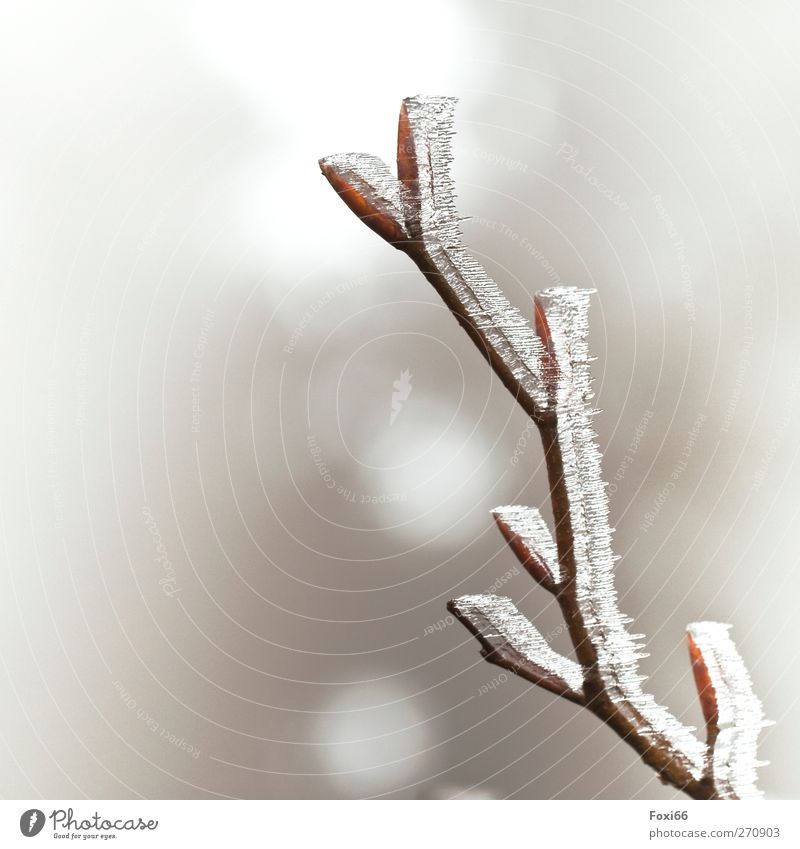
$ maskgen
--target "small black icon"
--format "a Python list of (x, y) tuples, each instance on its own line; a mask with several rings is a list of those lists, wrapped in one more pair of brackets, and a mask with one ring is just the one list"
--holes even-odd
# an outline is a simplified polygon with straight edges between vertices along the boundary
[(38, 835), (44, 826), (45, 822), (45, 815), (41, 810), (33, 808), (26, 811), (20, 816), (20, 829), (22, 834), (28, 837), (32, 837)]

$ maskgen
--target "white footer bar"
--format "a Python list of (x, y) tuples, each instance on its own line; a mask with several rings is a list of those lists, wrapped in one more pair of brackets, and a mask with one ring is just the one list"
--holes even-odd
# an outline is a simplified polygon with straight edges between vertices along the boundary
[(0, 801), (0, 846), (100, 845), (128, 847), (281, 847), (412, 849), (440, 846), (501, 849), (515, 845), (602, 849), (654, 846), (785, 847), (800, 845), (800, 802), (772, 801), (746, 803), (571, 801), (196, 801), (166, 800), (48, 801)]

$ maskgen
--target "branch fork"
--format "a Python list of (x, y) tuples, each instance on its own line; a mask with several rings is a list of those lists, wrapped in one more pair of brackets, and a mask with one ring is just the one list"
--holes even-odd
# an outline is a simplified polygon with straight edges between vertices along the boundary
[(556, 534), (552, 535), (538, 509), (519, 506), (498, 507), (492, 515), (510, 548), (536, 582), (556, 598), (569, 631), (576, 660), (561, 656), (509, 599), (488, 594), (463, 596), (448, 603), (449, 610), (477, 637), (486, 658), (550, 692), (590, 710), (632, 746), (663, 780), (694, 798), (733, 799), (756, 796), (756, 739), (764, 726), (763, 711), (744, 664), (728, 634), (728, 626), (710, 622), (693, 623), (688, 630), (690, 657), (706, 725), (705, 743), (642, 689), (640, 637), (631, 635), (617, 603), (608, 499), (601, 473), (601, 455), (591, 421), (595, 415), (587, 338), (590, 289), (550, 288), (535, 294), (533, 328), (462, 245), (451, 175), (454, 98), (418, 97), (405, 99), (400, 112), (396, 177), (384, 162), (368, 154), (340, 154), (320, 160), (321, 171), (353, 212), (387, 241), (411, 256), (513, 396), (538, 426), (545, 453)]

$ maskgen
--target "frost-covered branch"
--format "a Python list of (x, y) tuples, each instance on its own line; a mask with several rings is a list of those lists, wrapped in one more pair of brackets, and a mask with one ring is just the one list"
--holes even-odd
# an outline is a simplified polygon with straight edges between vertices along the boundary
[(608, 498), (601, 474), (601, 455), (592, 425), (593, 396), (587, 340), (590, 291), (573, 288), (546, 289), (535, 296), (533, 328), (462, 245), (451, 177), (453, 98), (406, 98), (400, 113), (396, 178), (382, 161), (365, 154), (342, 154), (320, 160), (321, 170), (346, 203), (362, 220), (416, 263), (540, 431), (548, 470), (556, 539), (537, 509), (517, 506), (496, 508), (493, 515), (509, 546), (534, 579), (557, 599), (570, 634), (577, 662), (557, 654), (530, 621), (507, 599), (486, 594), (459, 598), (449, 603), (450, 609), (480, 641), (485, 659), (510, 669), (539, 686), (588, 708), (629, 743), (663, 780), (697, 798), (735, 798), (755, 794), (756, 740), (764, 722), (746, 670), (724, 627), (707, 622), (690, 628), (691, 657), (707, 725), (706, 744), (642, 689), (639, 639), (626, 630), (630, 620), (619, 611), (614, 580)]
[(549, 404), (541, 373), (544, 349), (540, 338), (517, 309), (513, 307), (475, 259), (469, 255), (461, 243), (452, 182), (450, 178), (452, 120), (455, 102), (451, 97), (407, 98), (402, 106), (398, 142), (398, 178), (392, 177), (383, 161), (363, 153), (339, 154), (320, 160), (320, 168), (341, 197), (360, 218), (385, 239), (412, 257), (509, 389), (530, 416), (537, 420)]
[(643, 758), (669, 780), (685, 785), (701, 779), (704, 749), (692, 732), (642, 690), (638, 661), (643, 656), (635, 639), (625, 628), (630, 620), (619, 611), (613, 577), (614, 556), (612, 550), (608, 498), (601, 474), (601, 458), (592, 424), (590, 360), (587, 346), (589, 290), (553, 289), (537, 294), (537, 301), (549, 328), (551, 354), (557, 375), (553, 389), (555, 421), (544, 426), (550, 475), (560, 559), (565, 574), (559, 598), (577, 654), (586, 671), (585, 691), (605, 720), (641, 748)]
[(708, 781), (714, 785), (721, 798), (746, 798), (760, 795), (756, 785), (756, 768), (762, 764), (757, 760), (757, 740), (760, 730), (770, 723), (765, 722), (761, 702), (753, 691), (751, 679), (743, 661), (728, 633), (730, 625), (713, 622), (697, 622), (689, 625), (687, 629), (691, 662), (706, 725), (708, 747), (705, 774)]

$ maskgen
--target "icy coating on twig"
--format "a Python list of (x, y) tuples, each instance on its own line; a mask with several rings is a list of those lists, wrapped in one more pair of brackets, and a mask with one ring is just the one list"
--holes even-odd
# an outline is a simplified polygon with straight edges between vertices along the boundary
[(544, 349), (538, 335), (518, 310), (510, 304), (500, 289), (488, 276), (480, 263), (469, 254), (461, 242), (460, 221), (456, 208), (454, 184), (451, 177), (454, 98), (436, 97), (413, 97), (404, 101), (417, 167), (418, 203), (407, 217), (407, 227), (414, 236), (421, 237), (448, 284), (492, 349), (500, 356), (539, 409), (544, 411), (550, 404), (542, 381), (541, 359)]
[(729, 635), (730, 625), (714, 622), (698, 622), (689, 624), (687, 631), (703, 665), (706, 678), (708, 706), (704, 705), (709, 734), (713, 740), (710, 763), (711, 778), (721, 795), (730, 798), (745, 798), (762, 796), (756, 785), (757, 767), (763, 765), (757, 758), (757, 739), (761, 729), (767, 726), (760, 701), (753, 691), (751, 678), (741, 657)]
[(645, 656), (625, 626), (632, 620), (622, 615), (618, 607), (613, 575), (615, 557), (612, 553), (608, 498), (601, 474), (601, 457), (592, 423), (590, 358), (587, 344), (589, 299), (592, 290), (558, 288), (542, 291), (536, 296), (545, 313), (551, 335), (551, 346), (558, 373), (555, 406), (565, 485), (568, 493), (576, 575), (576, 594), (585, 627), (597, 654), (599, 673), (612, 700), (628, 704), (645, 719), (651, 734), (664, 736), (675, 750), (689, 759), (696, 778), (701, 776), (705, 748), (695, 736), (692, 729), (683, 725), (641, 688), (644, 677), (638, 672), (638, 660)]
[(518, 657), (506, 654), (501, 664), (520, 673), (525, 665), (529, 675), (538, 678), (536, 683), (554, 691), (580, 700), (584, 673), (578, 664), (554, 651), (549, 645), (547, 640), (524, 615), (520, 613), (510, 599), (490, 594), (478, 594), (461, 597), (450, 602), (450, 610), (479, 637), (489, 652), (507, 652), (510, 648)]

